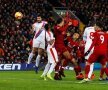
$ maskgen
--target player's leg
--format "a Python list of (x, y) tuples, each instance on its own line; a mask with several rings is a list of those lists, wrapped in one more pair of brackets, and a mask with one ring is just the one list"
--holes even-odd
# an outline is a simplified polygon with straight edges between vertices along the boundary
[(38, 73), (38, 69), (41, 58), (41, 57), (44, 52), (45, 46), (45, 42), (39, 42), (38, 47), (38, 54), (36, 58), (35, 70), (37, 74)]
[(70, 62), (74, 64), (74, 70), (77, 76), (78, 74), (79, 76), (79, 72), (78, 65), (76, 61), (68, 51), (65, 51), (63, 54), (66, 59), (70, 61)]
[(42, 75), (41, 76), (41, 77), (45, 77), (46, 76), (49, 69), (51, 65), (48, 61), (48, 63), (46, 65)]
[(48, 54), (48, 60), (51, 64), (51, 65), (47, 74), (47, 77), (52, 80), (54, 79), (51, 77), (51, 73), (52, 73), (55, 67), (57, 62), (58, 62), (58, 56), (56, 51), (55, 48), (49, 48), (49, 50), (47, 50)]
[(88, 76), (89, 79), (93, 79), (93, 74), (94, 64), (93, 62), (90, 66), (90, 70)]
[(103, 61), (102, 59), (100, 63), (102, 64), (101, 72), (100, 70), (100, 76), (99, 80), (101, 81), (105, 79), (103, 79), (104, 72), (108, 78), (108, 70), (106, 66), (107, 66), (107, 62), (106, 59), (103, 59)]
[(38, 54), (36, 58), (35, 70), (37, 74), (38, 73), (38, 69), (41, 58), (42, 55), (44, 51), (42, 48), (38, 48)]
[(62, 58), (63, 54), (62, 56), (62, 50), (63, 50), (61, 45), (55, 45), (57, 51), (58, 57), (58, 61), (55, 67), (55, 72), (54, 79), (57, 80), (62, 80), (61, 76), (60, 76), (59, 72), (61, 65), (61, 61), (63, 57)]
[(55, 72), (54, 79), (57, 80), (61, 80), (62, 79), (59, 73), (59, 68), (60, 70), (61, 62), (59, 58), (59, 63), (58, 61), (55, 67)]
[[(93, 79), (94, 77), (93, 71), (94, 65), (94, 64), (93, 62), (90, 66), (90, 70), (88, 76), (89, 79)], [(90, 56), (93, 52), (93, 48), (87, 56), (85, 56), (85, 59), (88, 60)], [(87, 45), (85, 48), (85, 53), (87, 51), (89, 47)]]
[(62, 59), (61, 62), (62, 65), (60, 67), (60, 71), (59, 72), (61, 76), (65, 77), (64, 70), (67, 65), (68, 65), (69, 61), (65, 59)]
[(82, 70), (80, 65), (81, 61), (79, 58), (77, 62), (78, 64), (78, 69), (80, 74), (76, 76), (76, 79), (79, 80), (83, 80), (84, 78), (84, 74), (83, 76)]
[(88, 60), (87, 60), (85, 68), (85, 79), (89, 78), (88, 77), (88, 75), (90, 71), (90, 65), (96, 61), (99, 55), (96, 53), (92, 53)]
[(33, 57), (38, 50), (38, 48), (40, 44), (36, 39), (33, 39), (33, 46), (32, 51), (29, 55), (28, 60), (27, 64), (28, 62), (28, 67)]
[(51, 75), (51, 74), (53, 71), (56, 65), (56, 63), (51, 63), (51, 65), (48, 71), (47, 76), (49, 79), (53, 80), (52, 76)]
[(32, 51), (29, 55), (27, 64), (27, 68), (29, 68), (29, 65), (33, 57), (37, 51), (37, 49), (38, 48), (34, 47), (33, 46)]

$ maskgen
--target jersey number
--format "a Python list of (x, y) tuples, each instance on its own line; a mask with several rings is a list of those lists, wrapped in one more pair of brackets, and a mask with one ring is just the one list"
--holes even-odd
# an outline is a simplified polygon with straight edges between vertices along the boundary
[(105, 36), (101, 35), (100, 36), (101, 43), (105, 42), (104, 41), (104, 37)]
[(90, 32), (90, 39), (94, 39), (93, 35), (94, 33), (95, 32)]

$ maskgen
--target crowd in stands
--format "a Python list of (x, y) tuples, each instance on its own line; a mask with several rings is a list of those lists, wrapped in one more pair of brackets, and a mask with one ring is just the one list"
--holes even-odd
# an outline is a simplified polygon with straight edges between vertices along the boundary
[(108, 26), (106, 26), (106, 23), (108, 23), (108, 12), (107, 14), (108, 10), (108, 0), (59, 0), (63, 6), (64, 5), (66, 7), (67, 7), (75, 13), (75, 15), (77, 15), (80, 20), (86, 25), (90, 25), (90, 24), (93, 19), (97, 19), (99, 21), (103, 24), (105, 24), (105, 28), (108, 28)]
[[(31, 49), (30, 48), (29, 42), (32, 37), (32, 35), (30, 31), (31, 30), (31, 26), (36, 20), (36, 18), (37, 14), (41, 14), (44, 20), (46, 20), (50, 22), (52, 21), (50, 17), (51, 17), (50, 11), (51, 7), (46, 0), (0, 0), (0, 48), (3, 50), (1, 51), (5, 54), (0, 54), (0, 63), (14, 63), (19, 62), (19, 63), (27, 61), (28, 55)], [(18, 21), (15, 19), (14, 14), (18, 11), (22, 12), (24, 16), (22, 20)]]
[[(31, 26), (36, 20), (36, 16), (39, 14), (41, 14), (44, 20), (46, 20), (52, 23), (54, 22), (51, 17), (52, 17), (50, 10), (52, 9), (52, 5), (47, 2), (47, 0), (0, 0), (0, 63), (15, 63), (19, 62), (19, 63), (27, 61), (28, 55), (31, 49), (29, 42), (32, 37), (32, 33), (30, 32), (31, 28)], [(104, 24), (108, 23), (108, 12), (107, 14), (108, 6), (108, 1), (106, 0), (59, 0), (62, 5), (67, 7), (75, 13), (80, 19), (84, 24), (88, 25), (92, 22), (90, 22), (93, 18), (94, 16), (101, 21), (103, 25)], [(23, 13), (24, 17), (19, 21), (16, 20), (14, 16), (15, 12), (16, 12), (19, 11)], [(108, 25), (104, 27), (108, 29)], [(2, 50), (2, 55), (1, 53)]]

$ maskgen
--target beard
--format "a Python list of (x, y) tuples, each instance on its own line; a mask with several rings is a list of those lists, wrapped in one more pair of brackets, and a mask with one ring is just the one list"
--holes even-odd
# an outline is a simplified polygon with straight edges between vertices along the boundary
[(36, 22), (40, 23), (43, 21), (39, 20)]

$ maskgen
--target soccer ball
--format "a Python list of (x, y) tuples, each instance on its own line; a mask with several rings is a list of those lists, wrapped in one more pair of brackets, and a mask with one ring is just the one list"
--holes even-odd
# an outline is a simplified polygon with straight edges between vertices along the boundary
[(21, 12), (16, 12), (15, 14), (15, 18), (18, 19), (22, 19), (23, 15)]

